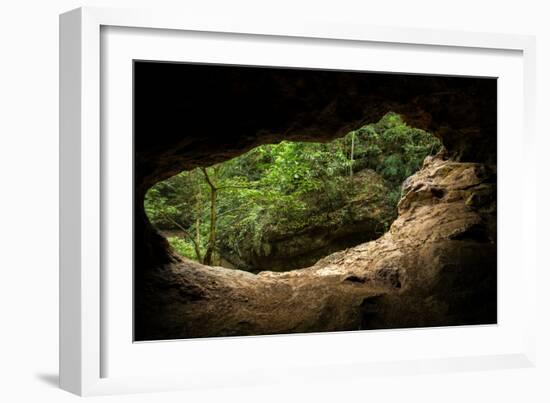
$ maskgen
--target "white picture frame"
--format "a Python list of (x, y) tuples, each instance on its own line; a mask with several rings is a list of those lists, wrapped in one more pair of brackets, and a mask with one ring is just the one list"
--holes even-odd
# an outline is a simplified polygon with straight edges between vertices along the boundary
[[(252, 37), (256, 40), (304, 41), (305, 46), (312, 41), (329, 41), (335, 49), (348, 43), (363, 44), (374, 43), (378, 46), (419, 47), (424, 49), (469, 51), (481, 55), (493, 52), (513, 52), (522, 69), (511, 71), (523, 113), (515, 123), (523, 135), (513, 142), (499, 142), (499, 154), (518, 147), (527, 167), (533, 163), (534, 142), (533, 111), (535, 84), (535, 38), (528, 36), (361, 26), (312, 20), (282, 21), (236, 19), (218, 20), (140, 10), (124, 10), (97, 8), (81, 8), (61, 15), (60, 20), (60, 384), (63, 389), (81, 395), (106, 394), (280, 382), (341, 379), (379, 373), (396, 374), (534, 366), (535, 360), (535, 318), (528, 317), (513, 326), (514, 341), (493, 351), (470, 347), (463, 351), (432, 350), (422, 355), (371, 359), (358, 357), (352, 361), (339, 361), (337, 356), (324, 362), (311, 360), (313, 356), (301, 355), (285, 364), (274, 355), (265, 361), (263, 372), (254, 371), (244, 363), (227, 366), (221, 365), (217, 371), (209, 371), (207, 366), (191, 374), (188, 369), (201, 356), (197, 354), (182, 362), (168, 362), (164, 355), (185, 347), (182, 343), (159, 342), (137, 347), (126, 336), (127, 346), (114, 344), (105, 328), (112, 323), (105, 319), (112, 313), (104, 280), (109, 279), (109, 288), (117, 287), (122, 283), (101, 271), (105, 263), (102, 215), (105, 180), (105, 145), (111, 146), (108, 140), (102, 142), (102, 132), (109, 129), (102, 120), (102, 94), (112, 90), (102, 80), (102, 31), (115, 27), (128, 37), (137, 29), (145, 29), (149, 32), (172, 32), (170, 41), (178, 41), (177, 32), (212, 33)], [(524, 308), (524, 312), (535, 312), (536, 271), (534, 245), (529, 238), (535, 235), (534, 199), (520, 194), (514, 201), (521, 207), (518, 230), (524, 239), (517, 257), (523, 273)], [(210, 340), (208, 345), (196, 341), (191, 350), (200, 352), (205, 346), (222, 354), (228, 350), (238, 352), (244, 341), (252, 354), (258, 354), (267, 349), (290, 348), (307, 350), (307, 345), (315, 345), (314, 335)], [(428, 339), (480, 337), (493, 338), (501, 333), (502, 327), (484, 329), (474, 335), (471, 329), (438, 329), (413, 332), (386, 331), (370, 337)], [(143, 354), (138, 361), (145, 367), (165, 362), (168, 371), (153, 375), (137, 368), (135, 373), (128, 368), (136, 365), (132, 360), (133, 354)], [(324, 341), (337, 340), (353, 346), (365, 333), (324, 335)], [(524, 189), (535, 188), (535, 177), (518, 173)], [(106, 362), (115, 359), (123, 362), (117, 371), (106, 370)], [(499, 248), (499, 266), (506, 256), (500, 254), (511, 252)], [(160, 356), (160, 361), (144, 361), (143, 357)], [(508, 296), (499, 294), (499, 306)], [(508, 179), (499, 177), (499, 197), (501, 182)], [(159, 36), (148, 45), (163, 39)], [(227, 361), (236, 359), (228, 354)], [(119, 331), (111, 327), (110, 333)]]

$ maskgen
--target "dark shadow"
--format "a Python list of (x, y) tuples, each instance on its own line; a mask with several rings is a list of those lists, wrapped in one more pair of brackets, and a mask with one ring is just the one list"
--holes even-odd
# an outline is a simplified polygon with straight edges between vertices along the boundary
[(52, 386), (58, 388), (59, 386), (59, 376), (58, 374), (48, 373), (38, 373), (40, 374), (35, 374), (36, 378), (40, 380), (50, 386)]

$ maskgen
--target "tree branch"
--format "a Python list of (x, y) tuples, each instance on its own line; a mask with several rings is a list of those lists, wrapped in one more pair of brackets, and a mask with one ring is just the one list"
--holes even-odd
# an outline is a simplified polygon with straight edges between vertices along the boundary
[(211, 188), (216, 190), (218, 189), (214, 184), (209, 176), (206, 168), (202, 167), (200, 167), (200, 169), (203, 173), (205, 177), (206, 180)]
[(217, 190), (222, 190), (235, 188), (233, 189), (240, 189), (257, 190), (257, 189), (269, 187), (268, 185), (258, 186), (253, 187), (249, 186), (229, 185), (225, 185), (227, 186), (218, 187)]

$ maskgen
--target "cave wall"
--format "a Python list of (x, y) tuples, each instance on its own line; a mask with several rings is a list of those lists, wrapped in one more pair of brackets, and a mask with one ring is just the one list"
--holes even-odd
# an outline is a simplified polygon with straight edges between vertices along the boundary
[(155, 268), (144, 273), (143, 288), (138, 291), (135, 334), (137, 340), (152, 340), (205, 337), (358, 330), (390, 328), (493, 324), (497, 321), (496, 197), (496, 167), (479, 163), (452, 161), (437, 156), (426, 158), (422, 169), (407, 180), (398, 206), (399, 214), (388, 232), (378, 239), (326, 256), (311, 266), (286, 272), (264, 271), (256, 275), (245, 271), (206, 266), (187, 259)]
[(152, 228), (142, 207), (146, 191), (154, 184), (184, 170), (217, 163), (239, 155), (258, 145), (286, 140), (329, 141), (367, 123), (376, 122), (388, 111), (399, 112), (410, 125), (432, 132), (442, 140), (449, 157), (455, 160), (496, 164), (496, 79), (448, 77), (353, 72), (264, 68), (173, 63), (134, 62), (135, 223), (135, 265), (137, 273), (178, 259), (171, 254), (165, 240)]

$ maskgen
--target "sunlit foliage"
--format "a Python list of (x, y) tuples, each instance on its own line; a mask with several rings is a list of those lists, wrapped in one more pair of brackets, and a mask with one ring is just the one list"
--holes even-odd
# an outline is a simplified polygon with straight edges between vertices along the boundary
[[(355, 188), (353, 176), (366, 169), (373, 170), (385, 180), (391, 190), (388, 194), (380, 191), (379, 197), (394, 208), (400, 196), (401, 183), (418, 169), (427, 155), (436, 153), (441, 146), (439, 140), (427, 132), (407, 126), (396, 113), (388, 113), (377, 123), (364, 126), (339, 139), (326, 143), (288, 142), (260, 146), (236, 158), (214, 166), (181, 173), (152, 187), (146, 195), (145, 208), (150, 221), (160, 230), (171, 230), (181, 235), (168, 237), (173, 248), (183, 256), (209, 264), (219, 264), (221, 256), (220, 251), (230, 249), (237, 252), (245, 244), (260, 248), (262, 236), (269, 231), (286, 231), (290, 234), (325, 217), (323, 213), (337, 208), (348, 199), (368, 190)], [(370, 191), (375, 190), (378, 184), (373, 183)]]

